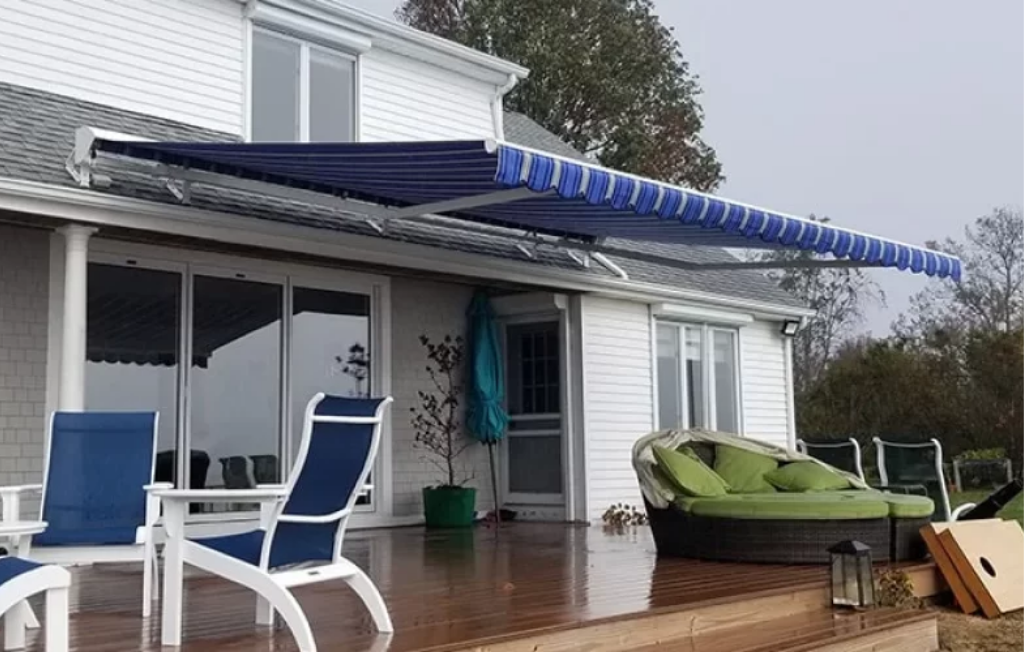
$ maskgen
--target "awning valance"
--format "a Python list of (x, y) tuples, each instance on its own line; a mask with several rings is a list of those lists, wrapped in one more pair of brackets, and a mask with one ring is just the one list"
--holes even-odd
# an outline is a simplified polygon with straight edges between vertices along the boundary
[(598, 243), (610, 238), (755, 249), (790, 248), (830, 256), (857, 266), (891, 267), (937, 277), (961, 278), (961, 262), (955, 257), (932, 250), (738, 202), (502, 142), (486, 141), (443, 141), (368, 143), (204, 143), (158, 142), (95, 137), (89, 147), (107, 153), (158, 162), (171, 167), (300, 189), (391, 207), (394, 219), (407, 219), (426, 214), (442, 214), (466, 220)]

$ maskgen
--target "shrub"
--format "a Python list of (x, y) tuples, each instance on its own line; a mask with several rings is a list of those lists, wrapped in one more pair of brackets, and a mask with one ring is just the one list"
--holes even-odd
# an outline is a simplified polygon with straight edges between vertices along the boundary
[(956, 456), (956, 460), (961, 461), (984, 460), (1002, 460), (1006, 458), (1006, 452), (1004, 448), (988, 448), (982, 449), (967, 450), (962, 452)]
[(638, 526), (647, 524), (648, 520), (646, 514), (634, 506), (623, 504), (613, 504), (602, 514), (602, 519), (605, 524), (617, 528), (622, 528), (630, 526)]

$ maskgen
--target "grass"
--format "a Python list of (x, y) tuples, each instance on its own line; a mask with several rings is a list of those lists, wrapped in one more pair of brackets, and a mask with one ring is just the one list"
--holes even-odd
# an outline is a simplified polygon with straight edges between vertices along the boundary
[(974, 615), (968, 615), (947, 609), (943, 609), (938, 612), (938, 622), (940, 647), (943, 652), (1008, 652), (1014, 650), (1022, 650), (1022, 639), (1024, 639), (1024, 615), (1020, 612), (1010, 613), (996, 619), (990, 620)]
[[(1000, 511), (999, 514), (1002, 518), (1010, 520), (1016, 520), (1024, 526), (1024, 494), (1020, 494)], [(977, 490), (973, 491), (967, 491), (950, 494), (950, 503), (954, 509), (958, 506), (964, 503), (969, 502), (977, 503), (986, 498), (991, 492), (988, 490)]]

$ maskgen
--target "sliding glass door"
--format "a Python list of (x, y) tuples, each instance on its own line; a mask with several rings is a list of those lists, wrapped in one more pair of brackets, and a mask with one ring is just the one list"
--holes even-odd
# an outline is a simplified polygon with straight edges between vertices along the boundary
[[(245, 270), (155, 263), (102, 256), (102, 260), (90, 263), (88, 283), (86, 409), (160, 411), (157, 479), (195, 488), (243, 488), (283, 481), (301, 441), (305, 405), (316, 392), (366, 397), (378, 387), (373, 322), (375, 292), (371, 283), (333, 283), (319, 275), (308, 278), (300, 274), (265, 275)], [(360, 510), (373, 509), (373, 492), (360, 499)], [(217, 509), (248, 510), (253, 505), (231, 505)], [(194, 511), (211, 512), (213, 505), (196, 507)]]
[[(291, 374), (291, 441), (289, 446), (294, 457), (300, 444), (305, 409), (310, 397), (320, 391), (341, 396), (368, 397), (373, 383), (370, 353), (372, 349), (370, 319), (371, 299), (369, 295), (316, 288), (295, 286), (292, 293)], [(372, 492), (357, 499), (360, 506), (372, 503)]]
[[(277, 468), (281, 450), (281, 395), (283, 282), (263, 282), (246, 278), (193, 274), (191, 322), (189, 337), (191, 360), (188, 387), (189, 430), (191, 477), (207, 488), (251, 489), (255, 484), (280, 482)], [(207, 468), (205, 478), (197, 465)]]

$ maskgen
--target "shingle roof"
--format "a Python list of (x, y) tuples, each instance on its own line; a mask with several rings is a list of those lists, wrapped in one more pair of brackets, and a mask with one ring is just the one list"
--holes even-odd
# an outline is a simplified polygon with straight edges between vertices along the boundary
[[(0, 176), (62, 186), (76, 186), (64, 166), (78, 127), (88, 126), (160, 140), (237, 141), (237, 137), (168, 120), (23, 87), (0, 83)], [(342, 216), (327, 208), (253, 193), (197, 186), (192, 189), (191, 203), (194, 207), (247, 217), (304, 225), (519, 261), (528, 264), (583, 271), (566, 253), (542, 247), (533, 259), (526, 259), (514, 240), (497, 231), (492, 235), (466, 231), (455, 227), (424, 223), (400, 222), (390, 225), (386, 235), (381, 235), (363, 220)], [(762, 303), (797, 307), (803, 304), (757, 271), (697, 272), (615, 256), (608, 256), (628, 273), (632, 280), (705, 293), (752, 299)], [(505, 116), (505, 136), (510, 142), (581, 160), (584, 156), (524, 115), (509, 112)], [(667, 256), (686, 262), (733, 261), (733, 256), (721, 248), (618, 241), (609, 244), (624, 249)], [(119, 171), (109, 189), (99, 191), (164, 203), (176, 202), (157, 180)], [(585, 273), (608, 277), (611, 273), (600, 265), (591, 265)]]
[(517, 112), (505, 111), (503, 119), (504, 134), (507, 141), (567, 158), (589, 162), (593, 162), (559, 137), (525, 115)]

